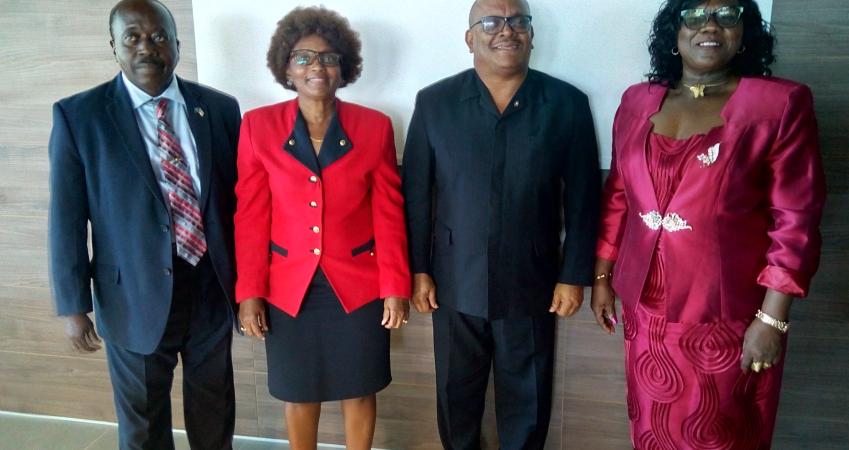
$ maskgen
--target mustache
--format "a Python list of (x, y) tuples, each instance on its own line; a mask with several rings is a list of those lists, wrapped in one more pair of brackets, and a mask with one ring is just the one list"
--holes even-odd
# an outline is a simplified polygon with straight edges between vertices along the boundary
[(163, 63), (159, 58), (153, 57), (144, 57), (146, 58), (139, 59), (136, 63), (137, 65), (142, 64), (146, 64), (163, 65)]

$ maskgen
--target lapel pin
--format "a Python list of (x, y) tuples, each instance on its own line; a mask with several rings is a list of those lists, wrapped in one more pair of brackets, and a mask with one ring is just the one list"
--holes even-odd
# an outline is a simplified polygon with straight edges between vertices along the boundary
[(199, 115), (200, 117), (204, 117), (205, 115), (205, 114), (204, 110), (200, 107), (195, 107), (194, 109), (195, 113)]
[(697, 159), (699, 160), (703, 167), (709, 166), (716, 162), (719, 155), (720, 143), (718, 143), (708, 148), (706, 153), (701, 154), (697, 155)]

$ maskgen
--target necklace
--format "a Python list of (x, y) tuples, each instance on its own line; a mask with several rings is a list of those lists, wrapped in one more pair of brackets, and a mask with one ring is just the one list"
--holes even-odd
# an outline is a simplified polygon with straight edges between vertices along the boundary
[(726, 79), (718, 83), (707, 84), (699, 83), (689, 84), (682, 82), (682, 85), (688, 88), (692, 94), (694, 99), (697, 99), (705, 96), (704, 91), (707, 88), (712, 87), (716, 87), (721, 86), (728, 83), (730, 79)]

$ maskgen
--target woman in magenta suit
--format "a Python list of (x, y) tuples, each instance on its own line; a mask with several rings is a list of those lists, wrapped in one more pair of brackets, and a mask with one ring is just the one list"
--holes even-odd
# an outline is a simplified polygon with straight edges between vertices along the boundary
[(356, 80), (361, 70), (360, 41), (344, 18), (324, 8), (296, 8), (280, 21), (268, 52), (268, 64), (279, 84), (298, 93), (296, 99), (252, 110), (243, 117), (238, 153), (237, 208), (235, 218), (237, 274), (236, 292), (241, 326), (245, 334), (266, 340), (269, 392), (284, 401), (288, 435), (292, 449), (315, 449), (321, 402), (340, 400), (344, 417), (347, 449), (370, 449), (375, 425), (376, 403), (375, 394), (390, 382), (388, 328), (399, 328), (408, 318), (411, 283), (408, 269), (405, 225), (392, 126), (388, 117), (374, 110), (336, 99), (336, 90)]
[(625, 344), (627, 400), (633, 446), (638, 449), (757, 449), (770, 448), (778, 403), (790, 308), (793, 297), (804, 297), (818, 265), (820, 245), (819, 225), (825, 194), (811, 93), (805, 85), (769, 76), (774, 42), (754, 0), (670, 0), (664, 4), (654, 21), (650, 45), (652, 68), (648, 82), (630, 87), (623, 96), (614, 123), (613, 161), (605, 189), (592, 307), (599, 325), (610, 334), (616, 321), (614, 294), (621, 299)]

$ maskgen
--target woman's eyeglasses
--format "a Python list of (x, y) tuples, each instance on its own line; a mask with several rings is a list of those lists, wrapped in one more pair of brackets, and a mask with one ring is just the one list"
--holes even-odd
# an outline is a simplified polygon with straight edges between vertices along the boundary
[(482, 17), (476, 22), (470, 26), (470, 29), (479, 24), (483, 32), (490, 35), (495, 35), (502, 32), (506, 25), (509, 25), (512, 30), (517, 33), (527, 33), (531, 28), (531, 23), (532, 17), (529, 15), (516, 15), (511, 17), (495, 16), (486, 16)]
[(307, 66), (312, 64), (317, 58), (321, 65), (328, 67), (335, 67), (341, 65), (342, 55), (334, 52), (319, 52), (307, 49), (295, 49), (290, 54), (290, 61), (299, 66)]
[(723, 6), (709, 12), (704, 8), (686, 9), (681, 11), (680, 15), (683, 25), (689, 29), (693, 30), (697, 30), (706, 25), (712, 17), (719, 26), (723, 28), (733, 28), (740, 22), (744, 8), (741, 6)]

